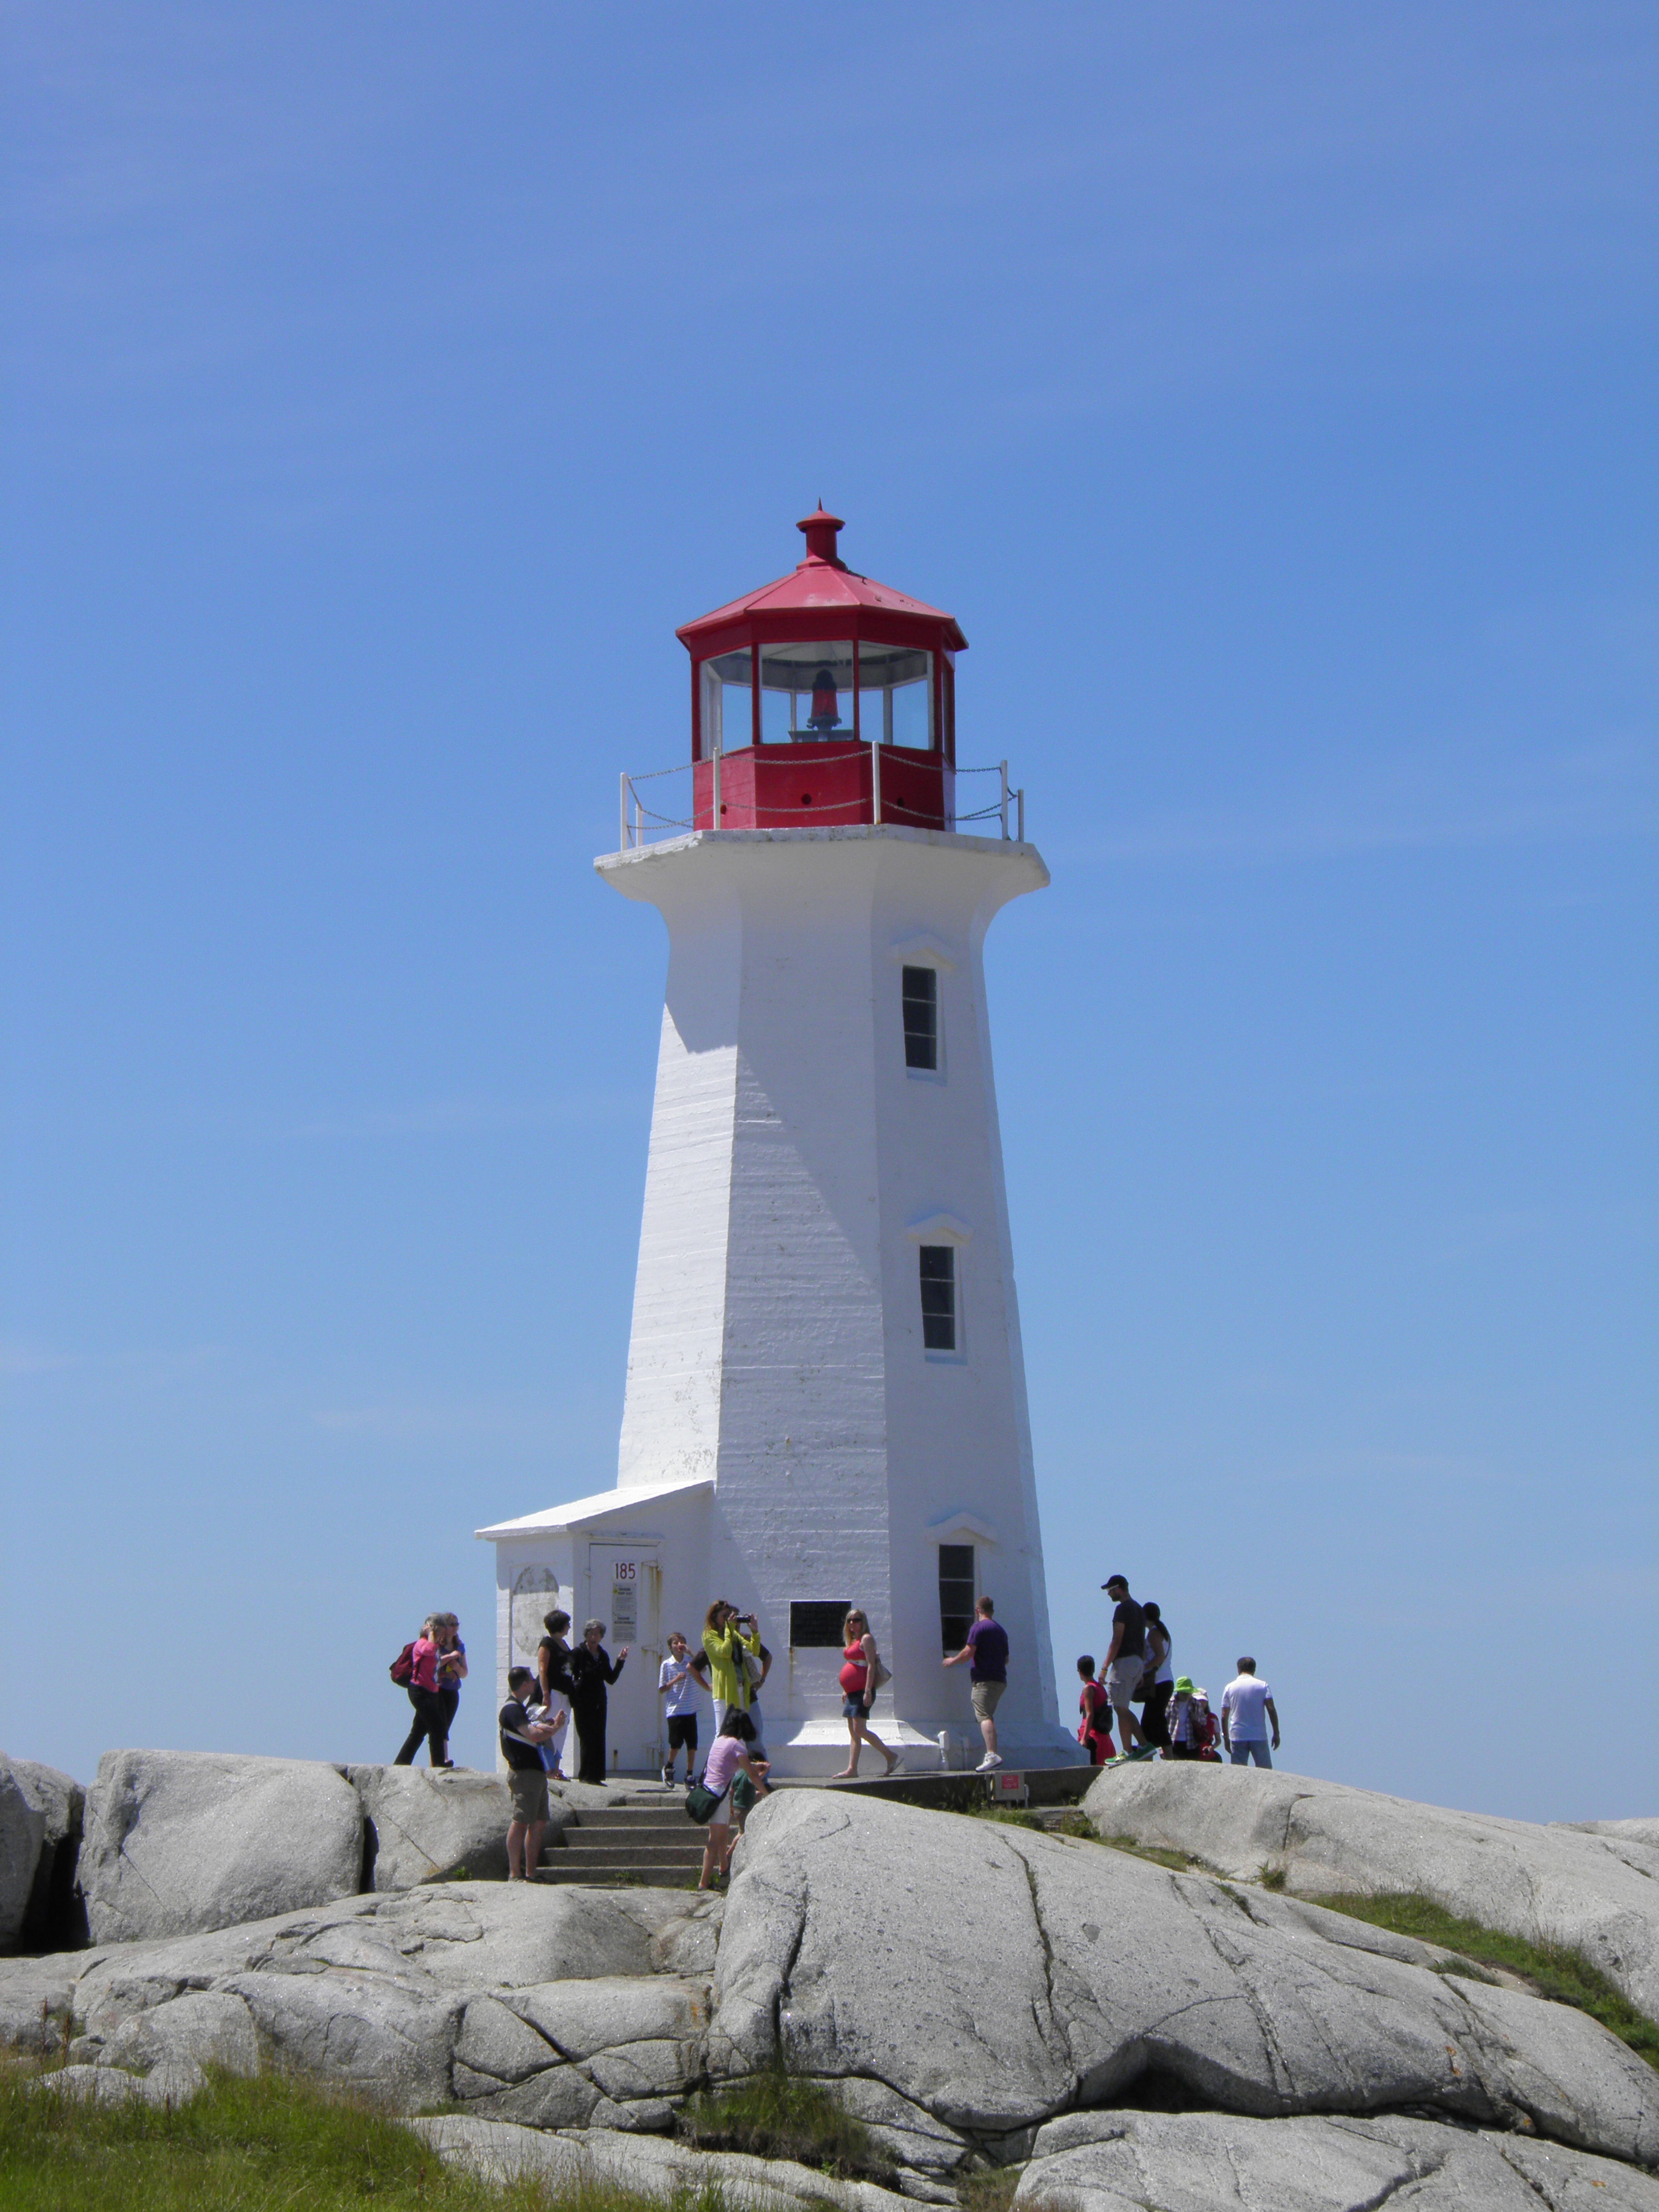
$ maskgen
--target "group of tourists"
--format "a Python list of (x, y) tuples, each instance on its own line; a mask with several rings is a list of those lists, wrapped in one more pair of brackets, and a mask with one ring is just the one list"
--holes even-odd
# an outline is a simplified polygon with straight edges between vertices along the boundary
[(465, 1644), (460, 1640), (459, 1618), (453, 1613), (436, 1613), (427, 1615), (419, 1637), (405, 1645), (391, 1666), (392, 1680), (406, 1688), (415, 1714), (410, 1729), (393, 1763), (411, 1765), (423, 1741), (429, 1745), (430, 1765), (436, 1768), (452, 1767), (447, 1743), (459, 1702), (460, 1686), (468, 1672)]
[[(1281, 1735), (1272, 1691), (1247, 1655), (1213, 1712), (1206, 1691), (1174, 1668), (1172, 1636), (1158, 1602), (1136, 1601), (1121, 1574), (1101, 1585), (1114, 1603), (1111, 1638), (1103, 1662), (1081, 1655), (1079, 1738), (1096, 1765), (1158, 1757), (1270, 1765)], [(773, 1664), (756, 1617), (720, 1597), (709, 1605), (697, 1650), (678, 1630), (669, 1635), (656, 1686), (666, 1729), (662, 1782), (672, 1785), (682, 1754), (690, 1813), (708, 1828), (701, 1887), (709, 1887), (723, 1877), (748, 1808), (768, 1785), (761, 1695)], [(606, 1623), (591, 1619), (573, 1645), (570, 1614), (556, 1607), (546, 1614), (534, 1666), (513, 1666), (497, 1723), (514, 1808), (507, 1838), (510, 1880), (532, 1880), (549, 1814), (548, 1778), (568, 1779), (563, 1762), (573, 1728), (577, 1744), (576, 1781), (599, 1785), (605, 1781), (608, 1690), (620, 1677), (630, 1649), (605, 1650)], [(433, 1767), (451, 1767), (447, 1745), (468, 1664), (454, 1613), (431, 1613), (391, 1668), (414, 1706), (414, 1723), (395, 1763), (409, 1765), (426, 1741)], [(848, 1740), (847, 1763), (831, 1780), (855, 1780), (866, 1746), (883, 1759), (884, 1776), (900, 1771), (903, 1759), (869, 1725), (875, 1697), (890, 1678), (864, 1611), (852, 1607), (842, 1622), (840, 1686)], [(995, 1716), (1007, 1684), (1011, 1645), (989, 1595), (981, 1595), (964, 1644), (941, 1664), (968, 1667), (970, 1706), (985, 1746), (977, 1772), (1000, 1768)], [(705, 1758), (699, 1759), (699, 1694), (712, 1702), (714, 1738)]]
[[(1207, 1692), (1189, 1676), (1174, 1672), (1172, 1638), (1158, 1602), (1135, 1601), (1125, 1577), (1115, 1574), (1101, 1587), (1114, 1601), (1111, 1642), (1099, 1669), (1092, 1655), (1081, 1655), (1076, 1663), (1080, 1682), (1079, 1738), (1097, 1765), (1153, 1758), (1219, 1762), (1224, 1752), (1234, 1765), (1272, 1765), (1271, 1751), (1280, 1747), (1279, 1722), (1270, 1686), (1257, 1676), (1255, 1656), (1240, 1656), (1236, 1676), (1223, 1692), (1218, 1717), (1211, 1708)], [(1115, 1719), (1122, 1750), (1119, 1751), (1111, 1734)]]

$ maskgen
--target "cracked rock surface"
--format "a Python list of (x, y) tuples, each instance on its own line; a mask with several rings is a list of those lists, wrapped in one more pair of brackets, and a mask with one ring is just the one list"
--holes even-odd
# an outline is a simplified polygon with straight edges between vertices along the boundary
[(1371, 2212), (1386, 2204), (1419, 2212), (1659, 2212), (1659, 2182), (1627, 2166), (1547, 2142), (1396, 2117), (1259, 2120), (1224, 2115), (1124, 2112), (1073, 2115), (1043, 2128), (1013, 2198), (1016, 2208), (1050, 2208), (1054, 2212)]
[(493, 2117), (543, 2126), (665, 2127), (672, 2104), (705, 2075), (711, 1974), (722, 1901), (687, 1891), (599, 1891), (468, 1882), (384, 1896), (368, 1894), (221, 1931), (0, 1963), (0, 2034), (30, 2049), (66, 2052), (76, 2065), (137, 2073), (213, 2063), (245, 2073), (275, 2063), (363, 2090), (407, 2109), (459, 2096)]
[(1330, 1939), (1244, 1893), (1081, 1842), (869, 1802), (799, 1792), (766, 1799), (753, 1815), (727, 1905), (716, 1971), (711, 2062), (716, 2073), (748, 2071), (781, 2054), (796, 2071), (872, 2077), (975, 2139), (1007, 2139), (1072, 2109), (1128, 2100), (1148, 2075), (1174, 2084), (1188, 2102), (1261, 2118), (1324, 2112), (1362, 2115), (1409, 2105), (1478, 2124), (1526, 2128), (1616, 2159), (1659, 2162), (1659, 2075), (1585, 2014)]
[[(1389, 2204), (1422, 2212), (1659, 2212), (1659, 2074), (1582, 2012), (1467, 1978), (1452, 1954), (1284, 1894), (1166, 1869), (1092, 1842), (816, 1790), (766, 1798), (751, 1816), (729, 1894), (464, 1881), (343, 1897), (229, 1927), (0, 1961), (0, 2038), (70, 2063), (42, 2080), (42, 2094), (175, 2101), (195, 2093), (209, 2064), (242, 2073), (283, 2067), (361, 2089), (406, 2112), (458, 2100), (465, 2116), (415, 2122), (445, 2157), (481, 2172), (590, 2179), (667, 2199), (716, 2182), (735, 2203), (775, 2212), (816, 2199), (844, 2212), (892, 2212), (902, 2202), (951, 2204), (968, 2168), (1030, 2160), (1018, 2192), (1021, 2211), (1360, 2212)], [(778, 2062), (828, 2087), (894, 2162), (891, 2188), (665, 2139), (687, 2094)]]
[(1450, 1912), (1536, 1942), (1557, 1942), (1581, 1950), (1649, 2017), (1659, 2017), (1659, 1820), (1637, 1820), (1564, 1827), (1473, 1814), (1276, 1771), (1149, 1760), (1101, 1771), (1083, 1803), (1098, 1834), (1185, 1851), (1225, 1875), (1254, 1881), (1266, 1867), (1283, 1872), (1288, 1891), (1307, 1893), (1422, 1892)]
[(216, 1753), (121, 1751), (105, 1753), (88, 1798), (79, 1873), (94, 1942), (125, 1942), (235, 1925), (349, 1896), (359, 1888), (362, 1862), (362, 1814), (356, 1791), (337, 1770), (321, 1763)]

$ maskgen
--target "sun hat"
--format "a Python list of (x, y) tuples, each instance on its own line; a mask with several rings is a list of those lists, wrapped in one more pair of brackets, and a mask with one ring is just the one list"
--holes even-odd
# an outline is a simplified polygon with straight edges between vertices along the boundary
[(1174, 1687), (1175, 1694), (1184, 1694), (1190, 1695), (1194, 1692), (1194, 1685), (1191, 1677), (1183, 1674), (1176, 1679)]

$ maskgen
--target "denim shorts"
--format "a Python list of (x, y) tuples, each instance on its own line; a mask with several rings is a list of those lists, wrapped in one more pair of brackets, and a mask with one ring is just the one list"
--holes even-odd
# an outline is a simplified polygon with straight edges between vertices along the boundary
[(855, 1718), (868, 1718), (870, 1708), (860, 1694), (847, 1694), (843, 1701), (843, 1717), (849, 1720)]

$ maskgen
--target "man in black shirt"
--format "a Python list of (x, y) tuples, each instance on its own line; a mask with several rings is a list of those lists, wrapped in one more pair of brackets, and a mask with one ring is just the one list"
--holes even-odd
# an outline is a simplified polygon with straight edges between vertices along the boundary
[(526, 1667), (518, 1666), (508, 1670), (509, 1697), (498, 1713), (500, 1746), (507, 1765), (514, 1813), (506, 1837), (509, 1881), (533, 1879), (549, 1812), (547, 1782), (539, 1747), (556, 1741), (558, 1729), (529, 1719), (524, 1701), (526, 1692), (536, 1683), (536, 1676)]
[(1113, 1635), (1101, 1673), (1120, 1728), (1119, 1741), (1126, 1757), (1135, 1744), (1152, 1749), (1140, 1723), (1131, 1711), (1129, 1700), (1136, 1693), (1146, 1660), (1145, 1609), (1131, 1597), (1126, 1577), (1115, 1574), (1101, 1587), (1114, 1598)]

